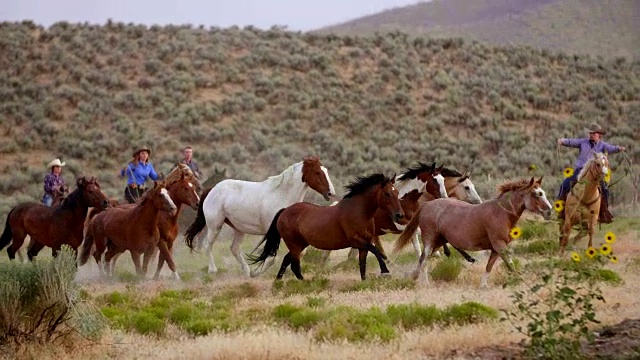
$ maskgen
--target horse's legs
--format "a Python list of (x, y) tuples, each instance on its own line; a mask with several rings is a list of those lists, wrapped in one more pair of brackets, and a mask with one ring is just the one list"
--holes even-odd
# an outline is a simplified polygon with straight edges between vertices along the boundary
[(131, 257), (135, 267), (136, 273), (139, 276), (143, 277), (144, 275), (142, 271), (142, 267), (141, 263), (140, 258), (142, 254), (141, 252), (130, 250)]
[(279, 271), (276, 277), (277, 281), (278, 280), (282, 279), (287, 267), (291, 264), (292, 258), (291, 252), (288, 252), (284, 257)]
[(362, 281), (366, 280), (366, 260), (368, 252), (368, 250), (366, 249), (359, 249), (359, 266), (361, 278)]
[(367, 246), (367, 250), (371, 252), (376, 258), (379, 264), (381, 270), (381, 274), (383, 275), (388, 274), (390, 273), (388, 269), (384, 260), (382, 252), (375, 246), (371, 245), (373, 244), (368, 244)]
[(143, 252), (144, 255), (142, 265), (142, 274), (143, 274), (145, 278), (148, 271), (148, 266), (151, 260), (155, 255), (158, 251), (158, 245), (153, 245), (149, 247), (148, 247), (146, 251)]
[(301, 272), (300, 257), (300, 253), (299, 251), (296, 255), (292, 253), (291, 260), (291, 269), (295, 275), (299, 280), (304, 280), (304, 278)]
[(7, 253), (10, 260), (14, 260), (16, 252), (18, 251), (23, 244), (25, 239), (27, 235), (26, 232), (21, 229), (12, 229), (12, 240), (11, 244), (7, 248)]
[(424, 246), (424, 250), (422, 253), (417, 267), (413, 274), (413, 278), (417, 281), (421, 280), (420, 279), (420, 275), (424, 272), (424, 283), (427, 284), (429, 283), (428, 264), (427, 262), (428, 258), (431, 254), (432, 250), (431, 245), (431, 241), (428, 246), (424, 241), (424, 237), (422, 242), (426, 244)]
[(220, 233), (222, 227), (222, 223), (221, 225), (213, 230), (209, 226), (207, 230), (206, 241), (207, 245), (206, 250), (209, 260), (208, 273), (215, 273), (218, 271), (214, 261), (213, 252), (213, 245), (217, 239)]
[(595, 223), (597, 222), (597, 218), (596, 217), (595, 221), (588, 221), (587, 227), (588, 237), (589, 239), (588, 246), (590, 249), (593, 245), (593, 237), (595, 229)]
[(358, 249), (356, 248), (351, 248), (348, 254), (347, 259), (349, 260), (356, 259), (356, 257), (358, 253)]
[(44, 245), (32, 238), (28, 247), (27, 254), (29, 261), (33, 261), (35, 257), (44, 247)]
[(560, 240), (560, 256), (562, 257), (564, 254), (566, 247), (568, 243), (572, 225), (570, 221), (565, 221), (563, 224), (561, 232), (562, 236)]
[[(328, 263), (331, 252), (331, 250), (322, 250), (321, 260), (323, 264), (327, 264)], [(350, 257), (352, 250), (354, 249), (350, 250), (349, 255)]]
[(164, 261), (166, 258), (167, 263), (173, 274), (174, 280), (181, 280), (176, 270), (175, 264), (172, 257), (172, 249), (165, 240), (161, 240), (159, 244), (160, 252), (157, 270), (154, 276), (154, 279), (158, 279), (160, 274), (161, 269)]
[(415, 252), (418, 259), (420, 259), (423, 252), (422, 245), (420, 241), (419, 228), (414, 234), (412, 238), (412, 244)]
[(232, 243), (230, 247), (231, 252), (240, 264), (243, 272), (246, 276), (251, 276), (251, 270), (249, 266), (244, 258), (240, 248), (243, 239), (245, 234), (233, 228), (233, 238)]
[(488, 278), (493, 266), (499, 255), (500, 254), (496, 251), (491, 251), (491, 254), (487, 263), (486, 267), (485, 272), (482, 276), (481, 281), (481, 288), (486, 288), (488, 285)]

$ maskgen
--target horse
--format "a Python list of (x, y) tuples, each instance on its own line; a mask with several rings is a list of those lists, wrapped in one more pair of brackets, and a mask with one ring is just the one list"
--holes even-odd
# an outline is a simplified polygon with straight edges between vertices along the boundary
[[(202, 184), (202, 188), (207, 192), (218, 183), (223, 180), (227, 178), (226, 169), (219, 170), (217, 166), (213, 169), (213, 175), (206, 180)], [(187, 207), (185, 210), (181, 212), (178, 221), (180, 228), (188, 228), (194, 221), (196, 217), (197, 212), (197, 208), (193, 211)], [(198, 191), (198, 195), (202, 195), (202, 192)]]
[(568, 242), (571, 231), (573, 225), (580, 223), (580, 229), (574, 240), (574, 246), (587, 232), (589, 237), (588, 247), (592, 246), (595, 224), (597, 224), (601, 200), (601, 194), (600, 183), (608, 172), (609, 164), (607, 156), (602, 153), (593, 153), (594, 157), (587, 162), (578, 176), (577, 182), (572, 188), (567, 198), (565, 206), (565, 216), (560, 222), (561, 237), (560, 240), (560, 254), (563, 255)]
[[(158, 227), (160, 212), (165, 211), (173, 213), (177, 212), (177, 207), (171, 199), (163, 181), (154, 183), (154, 188), (148, 191), (136, 202), (132, 208), (124, 208), (120, 207), (109, 209), (98, 214), (90, 221), (83, 243), (83, 247), (80, 257), (80, 264), (84, 265), (87, 261), (95, 244), (94, 258), (101, 259), (107, 244), (110, 250), (105, 254), (104, 263), (107, 273), (113, 274), (113, 267), (109, 265), (112, 259), (117, 253), (129, 250), (136, 269), (136, 273), (140, 276), (145, 276), (151, 256), (153, 256), (160, 240), (160, 233)], [(145, 255), (142, 266), (140, 262), (141, 253)]]
[(299, 202), (278, 211), (274, 217), (266, 234), (254, 252), (264, 243), (262, 251), (259, 256), (247, 255), (252, 264), (260, 263), (263, 267), (267, 258), (276, 256), (282, 237), (289, 251), (284, 257), (276, 279), (281, 279), (289, 265), (297, 278), (303, 280), (300, 264), (300, 257), (303, 250), (310, 245), (321, 250), (335, 250), (351, 247), (359, 248), (359, 262), (361, 279), (366, 280), (366, 258), (369, 250), (375, 255), (383, 274), (389, 274), (388, 270), (380, 252), (373, 243), (375, 232), (374, 216), (377, 210), (381, 209), (392, 217), (395, 222), (401, 221), (404, 215), (398, 196), (398, 190), (394, 187), (395, 179), (379, 173), (364, 177), (360, 177), (346, 187), (349, 192), (334, 206), (321, 206), (304, 202)]
[(70, 191), (69, 187), (66, 185), (62, 185), (59, 189), (55, 189), (54, 191), (51, 208), (52, 207), (54, 207), (62, 203), (63, 200), (69, 195)]
[(11, 209), (7, 217), (5, 229), (0, 237), (0, 250), (11, 243), (7, 250), (10, 260), (15, 259), (15, 255), (22, 245), (27, 234), (31, 237), (31, 243), (27, 253), (29, 260), (33, 259), (44, 246), (52, 247), (52, 254), (56, 256), (62, 245), (66, 244), (76, 251), (82, 242), (84, 221), (89, 207), (108, 207), (107, 199), (95, 177), (81, 177), (76, 180), (76, 189), (56, 207), (48, 207), (40, 203), (32, 202), (22, 203)]
[(475, 186), (470, 179), (470, 173), (466, 172), (463, 174), (455, 170), (447, 168), (443, 168), (441, 173), (444, 178), (444, 183), (448, 196), (454, 198), (473, 204), (479, 204), (483, 201), (476, 191)]
[(217, 272), (212, 252), (213, 245), (218, 238), (222, 226), (226, 224), (233, 229), (233, 241), (231, 245), (231, 252), (240, 264), (243, 271), (247, 276), (251, 275), (250, 267), (240, 253), (240, 246), (245, 234), (264, 235), (267, 231), (272, 220), (278, 210), (303, 200), (309, 188), (314, 190), (323, 196), (327, 201), (335, 196), (335, 191), (327, 170), (320, 162), (319, 157), (305, 157), (302, 162), (295, 163), (280, 174), (269, 178), (261, 182), (254, 182), (231, 179), (226, 179), (220, 182), (208, 192), (203, 193), (198, 209), (197, 216), (185, 233), (185, 242), (193, 250), (193, 239), (207, 226), (207, 232), (205, 240), (207, 244), (206, 250), (209, 258), (209, 273)]
[(492, 250), (481, 281), (481, 287), (486, 287), (489, 274), (498, 256), (502, 258), (510, 270), (514, 270), (513, 263), (509, 253), (506, 249), (511, 240), (510, 231), (515, 225), (525, 209), (541, 214), (546, 218), (550, 217), (552, 208), (541, 185), (542, 177), (536, 181), (532, 176), (531, 180), (523, 179), (505, 182), (498, 187), (498, 194), (497, 198), (478, 204), (471, 204), (454, 199), (448, 198), (437, 199), (423, 204), (396, 241), (394, 251), (398, 252), (408, 244), (417, 228), (421, 228), (421, 236), (425, 251), (421, 255), (418, 266), (412, 276), (418, 280), (424, 268), (425, 276), (425, 282), (429, 283), (428, 274), (427, 259), (434, 251), (447, 242), (458, 248), (471, 251)]
[[(193, 183), (196, 179), (193, 173), (187, 166), (186, 170), (177, 166), (166, 179), (166, 188), (170, 197), (176, 206), (176, 213), (172, 214), (165, 211), (161, 211), (158, 223), (160, 238), (158, 245), (160, 252), (157, 269), (153, 279), (158, 279), (165, 261), (166, 261), (172, 273), (175, 280), (180, 280), (173, 257), (173, 245), (179, 231), (179, 218), (183, 203), (194, 209), (197, 209), (200, 199), (196, 192), (196, 187)], [(121, 253), (119, 253), (112, 258), (110, 267), (114, 268), (117, 259)], [(136, 204), (124, 204), (118, 208), (132, 209)], [(94, 257), (99, 266), (101, 258), (96, 253)], [(106, 248), (113, 247), (113, 243), (108, 243)], [(175, 172), (181, 177), (174, 176)]]

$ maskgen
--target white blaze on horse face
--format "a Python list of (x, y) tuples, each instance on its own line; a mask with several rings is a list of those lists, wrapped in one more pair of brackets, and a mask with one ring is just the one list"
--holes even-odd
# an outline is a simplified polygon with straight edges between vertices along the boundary
[(397, 176), (395, 186), (398, 190), (400, 199), (403, 196), (413, 190), (417, 190), (420, 192), (426, 192), (426, 183), (418, 179), (413, 179), (399, 180), (397, 179), (401, 176)]
[(443, 198), (447, 198), (448, 196), (444, 182), (444, 178), (441, 174), (437, 174), (439, 175), (433, 176), (439, 186), (440, 192), (440, 196)]
[(466, 192), (467, 198), (471, 201), (469, 202), (474, 203), (478, 204), (483, 202), (482, 201), (480, 197), (476, 191), (474, 184), (471, 182), (469, 178), (466, 178), (461, 184)]
[(165, 202), (169, 205), (172, 210), (178, 209), (177, 208), (175, 204), (170, 197), (168, 192), (165, 187), (160, 190), (161, 195), (165, 198)]
[(551, 205), (546, 196), (546, 195), (545, 191), (541, 188), (540, 187), (536, 187), (534, 191), (535, 191), (536, 195), (542, 200), (549, 210), (553, 209), (552, 205)]
[(195, 192), (194, 185), (190, 182), (188, 183), (191, 188), (192, 188), (195, 195), (199, 204), (200, 201), (200, 198), (196, 191)]
[(329, 187), (329, 196), (335, 196), (336, 193), (335, 190), (334, 186), (328, 173), (327, 167), (321, 166), (321, 168), (327, 180)]

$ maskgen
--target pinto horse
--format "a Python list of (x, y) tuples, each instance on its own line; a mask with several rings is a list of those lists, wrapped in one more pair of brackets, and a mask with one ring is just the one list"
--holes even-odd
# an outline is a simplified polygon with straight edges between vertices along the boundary
[(53, 256), (56, 256), (62, 245), (66, 244), (76, 250), (82, 242), (84, 221), (89, 207), (108, 207), (108, 201), (97, 180), (93, 177), (89, 178), (81, 177), (76, 180), (77, 188), (56, 207), (48, 207), (40, 203), (32, 202), (19, 204), (9, 212), (4, 231), (0, 239), (0, 249), (10, 244), (7, 250), (10, 259), (14, 260), (16, 252), (22, 245), (27, 234), (31, 237), (31, 243), (27, 253), (29, 260), (33, 259), (44, 246), (52, 247)]
[(267, 232), (259, 246), (264, 243), (260, 256), (247, 256), (253, 264), (259, 263), (263, 265), (267, 258), (276, 256), (282, 237), (289, 251), (284, 257), (276, 279), (281, 279), (286, 269), (290, 265), (293, 272), (298, 279), (302, 280), (300, 257), (303, 250), (310, 245), (322, 250), (335, 250), (351, 247), (359, 248), (359, 262), (361, 279), (366, 280), (366, 258), (369, 250), (376, 256), (383, 274), (389, 273), (381, 254), (373, 243), (375, 232), (374, 216), (377, 210), (381, 209), (390, 215), (396, 223), (405, 216), (398, 198), (398, 190), (394, 187), (395, 179), (381, 174), (374, 174), (367, 177), (358, 178), (346, 188), (350, 191), (335, 206), (321, 206), (304, 202), (299, 202), (277, 212)]
[[(471, 251), (492, 250), (480, 286), (486, 287), (489, 274), (499, 255), (507, 265), (510, 270), (514, 270), (512, 260), (506, 249), (511, 240), (510, 231), (515, 225), (525, 209), (541, 214), (546, 218), (550, 217), (552, 207), (547, 199), (544, 191), (541, 187), (542, 178), (536, 181), (532, 177), (530, 181), (525, 179), (503, 183), (499, 188), (498, 198), (478, 204), (471, 204), (450, 198), (438, 199), (425, 203), (421, 207), (411, 220), (396, 242), (394, 251), (398, 252), (408, 244), (417, 228), (421, 228), (421, 235), (425, 250), (420, 258), (418, 266), (414, 273), (414, 278), (419, 279), (427, 264), (427, 258), (438, 248), (448, 242), (457, 248)], [(428, 266), (425, 271), (425, 281), (428, 282)]]
[[(189, 168), (185, 169), (178, 167), (172, 171), (178, 173), (179, 177), (168, 175), (166, 181), (168, 184), (166, 187), (170, 197), (176, 206), (176, 214), (165, 211), (161, 211), (158, 223), (160, 238), (158, 245), (160, 252), (158, 260), (158, 264), (154, 279), (158, 279), (163, 266), (166, 260), (175, 280), (180, 280), (173, 257), (173, 246), (179, 231), (179, 218), (183, 203), (196, 210), (200, 199), (196, 192), (197, 186), (193, 183), (196, 179), (193, 173)], [(110, 268), (114, 268), (117, 259), (121, 253), (117, 253), (111, 260)], [(101, 265), (101, 256), (96, 251), (93, 256), (100, 267)], [(119, 208), (129, 209), (134, 208), (137, 204), (122, 204)], [(108, 252), (113, 245), (110, 241), (107, 245)], [(100, 246), (104, 248), (104, 243)]]
[[(175, 213), (177, 209), (166, 188), (164, 182), (154, 182), (154, 188), (145, 193), (131, 208), (112, 208), (97, 214), (90, 222), (86, 233), (80, 258), (80, 265), (86, 264), (95, 242), (94, 258), (101, 259), (107, 244), (109, 249), (104, 258), (104, 265), (106, 272), (112, 274), (111, 259), (118, 253), (129, 250), (136, 269), (136, 273), (140, 276), (146, 275), (150, 259), (154, 254), (160, 239), (158, 224), (161, 210)], [(145, 254), (142, 267), (140, 261), (141, 254)]]
[(565, 218), (561, 220), (560, 225), (561, 234), (560, 245), (560, 252), (563, 256), (568, 242), (573, 224), (580, 224), (580, 229), (574, 240), (574, 246), (586, 233), (589, 237), (588, 247), (592, 246), (594, 231), (598, 218), (601, 200), (601, 194), (600, 183), (608, 172), (609, 164), (608, 160), (605, 154), (601, 153), (594, 153), (594, 158), (590, 159), (585, 165), (578, 176), (576, 185), (573, 186), (569, 195), (568, 195), (565, 207)]
[(250, 268), (240, 252), (240, 246), (245, 234), (265, 235), (271, 222), (278, 210), (303, 200), (309, 188), (318, 192), (328, 201), (336, 194), (327, 170), (320, 162), (319, 157), (307, 157), (302, 161), (292, 165), (279, 175), (273, 176), (262, 182), (253, 182), (230, 179), (222, 180), (208, 192), (203, 194), (198, 209), (197, 217), (185, 233), (185, 242), (193, 250), (193, 239), (207, 226), (206, 242), (209, 259), (209, 273), (217, 272), (212, 252), (213, 245), (218, 238), (222, 226), (226, 224), (233, 229), (233, 241), (231, 247), (231, 251), (247, 276), (251, 275)]

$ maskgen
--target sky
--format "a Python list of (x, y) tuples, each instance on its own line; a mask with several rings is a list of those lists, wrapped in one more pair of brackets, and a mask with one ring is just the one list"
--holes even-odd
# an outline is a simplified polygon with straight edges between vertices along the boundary
[(293, 31), (308, 31), (335, 24), (396, 7), (404, 6), (425, 1), (411, 0), (230, 0), (225, 1), (217, 0), (93, 0), (0, 0), (0, 21), (15, 21), (30, 20), (37, 24), (47, 27), (58, 21), (76, 22), (88, 22), (92, 24), (103, 24), (109, 19), (118, 22), (152, 25), (183, 24), (214, 26), (224, 28), (236, 25), (243, 27), (250, 25), (263, 29), (267, 29), (274, 25), (284, 26)]

